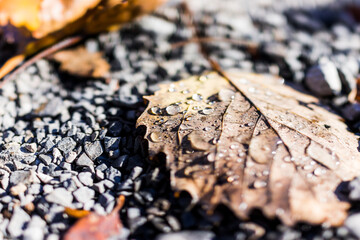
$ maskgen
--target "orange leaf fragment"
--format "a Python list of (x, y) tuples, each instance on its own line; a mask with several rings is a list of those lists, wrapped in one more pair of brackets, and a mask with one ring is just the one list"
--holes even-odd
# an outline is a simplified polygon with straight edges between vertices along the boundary
[(101, 216), (95, 213), (91, 213), (91, 214), (85, 217), (80, 219), (64, 236), (64, 240), (104, 240), (120, 235), (122, 231), (123, 226), (120, 220), (119, 211), (124, 204), (125, 200), (124, 196), (120, 195), (118, 200), (118, 204), (110, 214), (106, 216)]
[(75, 218), (83, 218), (91, 214), (91, 212), (86, 210), (73, 209), (68, 207), (65, 207), (65, 213), (69, 216)]
[(102, 56), (99, 52), (92, 53), (87, 51), (84, 47), (80, 47), (68, 50), (64, 50), (54, 54), (52, 58), (56, 61), (60, 63), (60, 69), (63, 71), (79, 77), (95, 77), (93, 78), (105, 77), (109, 70), (110, 70), (110, 66), (107, 62)]

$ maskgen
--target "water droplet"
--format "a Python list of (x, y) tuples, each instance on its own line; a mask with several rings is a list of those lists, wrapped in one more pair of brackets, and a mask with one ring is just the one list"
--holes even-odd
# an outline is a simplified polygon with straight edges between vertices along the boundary
[(211, 128), (210, 127), (206, 127), (202, 130), (207, 131), (211, 130)]
[(192, 99), (195, 101), (201, 101), (203, 99), (202, 95), (201, 95), (197, 93), (192, 95)]
[(201, 108), (198, 106), (193, 106), (193, 108), (191, 109), (195, 110), (199, 110)]
[(208, 115), (214, 112), (214, 109), (210, 107), (207, 107), (203, 109), (202, 112), (203, 114)]
[(247, 164), (247, 167), (251, 167), (250, 168), (254, 166), (255, 164), (252, 162), (247, 162), (246, 166)]
[(286, 211), (282, 208), (277, 208), (275, 211), (276, 215), (283, 215), (285, 212)]
[(266, 96), (272, 96), (274, 94), (270, 91), (268, 89), (265, 93)]
[(197, 79), (202, 82), (203, 82), (207, 80), (209, 78), (206, 76), (201, 76)]
[(306, 170), (312, 170), (313, 168), (313, 166), (311, 165), (307, 165), (303, 166), (303, 169)]
[(160, 134), (161, 133), (153, 132), (149, 135), (151, 141), (155, 143), (163, 141), (162, 140), (162, 138)]
[(192, 120), (192, 116), (188, 116), (183, 120), (188, 121)]
[(171, 105), (167, 107), (166, 106), (166, 110), (165, 108), (167, 114), (173, 116), (171, 115), (175, 115), (177, 114), (181, 111), (181, 107), (177, 105), (173, 104), (174, 105)]
[(256, 189), (263, 188), (267, 186), (267, 183), (265, 181), (259, 180), (255, 180), (254, 184), (254, 188)]
[(151, 107), (150, 110), (150, 114), (157, 115), (161, 113), (161, 109), (158, 107)]
[(214, 162), (215, 160), (215, 154), (210, 154), (207, 156), (207, 160), (210, 162)]
[(243, 202), (243, 204), (242, 202), (239, 206), (239, 210), (245, 210), (249, 207), (248, 206), (247, 204)]
[(319, 167), (315, 169), (313, 173), (315, 176), (319, 176), (323, 174), (324, 172), (325, 174), (325, 170)]
[(265, 176), (267, 176), (271, 173), (267, 170), (265, 170), (261, 173)]
[(284, 162), (291, 162), (291, 157), (289, 156), (285, 156), (283, 159)]
[(249, 87), (248, 90), (250, 93), (255, 93), (256, 92), (256, 88), (254, 87)]
[(185, 94), (191, 93), (190, 92), (190, 90), (186, 89), (187, 90), (184, 90), (180, 93)]
[(240, 157), (243, 157), (247, 154), (245, 152), (241, 152), (237, 155)]
[(174, 84), (171, 84), (168, 90), (168, 92), (176, 92), (176, 89)]
[(251, 127), (255, 125), (253, 122), (249, 122), (248, 124), (247, 122), (247, 126)]
[(237, 157), (236, 162), (240, 163), (244, 161), (242, 160), (244, 159), (238, 158)]
[(229, 89), (221, 89), (218, 94), (218, 97), (220, 101), (228, 102), (234, 99), (235, 95), (235, 92)]
[(242, 79), (239, 79), (239, 82), (242, 84), (248, 84), (248, 80), (244, 78), (240, 78)]
[(230, 149), (238, 149), (239, 147), (240, 146), (236, 143), (230, 145)]
[(154, 122), (154, 124), (158, 125), (168, 122), (162, 118)]
[(278, 145), (283, 144), (283, 141), (281, 140), (279, 140), (275, 143)]
[(272, 151), (271, 154), (274, 155), (276, 154), (276, 151)]
[(190, 105), (194, 103), (194, 101), (191, 100), (184, 102), (188, 105)]
[(190, 176), (192, 170), (191, 167), (186, 167), (184, 170), (184, 175), (186, 176)]
[(236, 179), (232, 176), (230, 176), (227, 178), (227, 182), (231, 183), (232, 182)]

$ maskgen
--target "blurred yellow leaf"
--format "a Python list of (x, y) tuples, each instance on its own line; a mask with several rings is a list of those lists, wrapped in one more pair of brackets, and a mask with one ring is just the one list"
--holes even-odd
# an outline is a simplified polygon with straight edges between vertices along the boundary
[[(158, 6), (167, 0), (66, 0), (0, 0), (0, 27), (6, 34), (6, 26), (10, 25), (18, 28), (21, 38), (15, 39), (18, 49), (17, 54), (27, 57), (70, 36), (77, 34), (82, 35), (96, 34), (101, 32), (115, 29), (141, 15), (151, 12)], [(0, 74), (0, 79), (5, 75)], [(0, 72), (9, 72), (0, 70)]]

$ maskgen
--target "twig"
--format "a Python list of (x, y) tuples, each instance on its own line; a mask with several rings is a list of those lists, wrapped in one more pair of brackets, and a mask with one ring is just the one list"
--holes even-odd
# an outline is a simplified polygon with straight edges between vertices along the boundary
[[(67, 38), (52, 46), (42, 51), (29, 59), (23, 64), (21, 65), (6, 77), (0, 83), (0, 90), (4, 85), (5, 83), (11, 80), (19, 73), (40, 59), (41, 59), (50, 55), (60, 50), (70, 46), (77, 43), (83, 39), (83, 37), (81, 36), (75, 36), (73, 37)], [(19, 64), (18, 65), (22, 62), (21, 61), (17, 63)], [(8, 63), (6, 61), (5, 65)], [(8, 60), (11, 61), (12, 59)]]

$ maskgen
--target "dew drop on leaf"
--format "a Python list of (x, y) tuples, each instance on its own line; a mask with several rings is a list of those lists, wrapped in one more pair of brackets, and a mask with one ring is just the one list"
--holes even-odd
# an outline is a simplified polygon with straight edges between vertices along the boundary
[(251, 87), (247, 89), (249, 90), (248, 91), (251, 93), (256, 93), (256, 88), (252, 87)]
[(221, 89), (218, 94), (218, 96), (219, 100), (224, 102), (228, 102), (234, 99), (235, 93), (235, 92), (229, 89)]
[(203, 109), (202, 112), (203, 114), (208, 115), (214, 112), (214, 109), (210, 107), (207, 107)]
[(284, 162), (291, 162), (291, 157), (289, 156), (285, 156), (283, 159)]
[(195, 101), (199, 101), (203, 100), (203, 99), (202, 95), (201, 95), (197, 93), (192, 95), (192, 99)]
[(208, 79), (207, 76), (200, 76), (198, 80), (202, 82), (206, 81)]
[(325, 171), (321, 168), (319, 167), (314, 170), (314, 174), (315, 176), (319, 176), (323, 174), (324, 172)]
[(254, 188), (256, 189), (263, 188), (267, 186), (267, 183), (265, 181), (259, 180), (255, 180), (254, 184)]
[(156, 115), (160, 114), (160, 108), (158, 107), (151, 107), (150, 110), (150, 114)]
[(171, 105), (167, 107), (166, 106), (166, 110), (165, 108), (167, 114), (172, 116), (177, 114), (181, 111), (181, 107), (177, 105), (173, 105), (175, 104)]
[(149, 135), (151, 141), (155, 143), (160, 142), (161, 142), (162, 138), (160, 134), (161, 133), (153, 132)]

